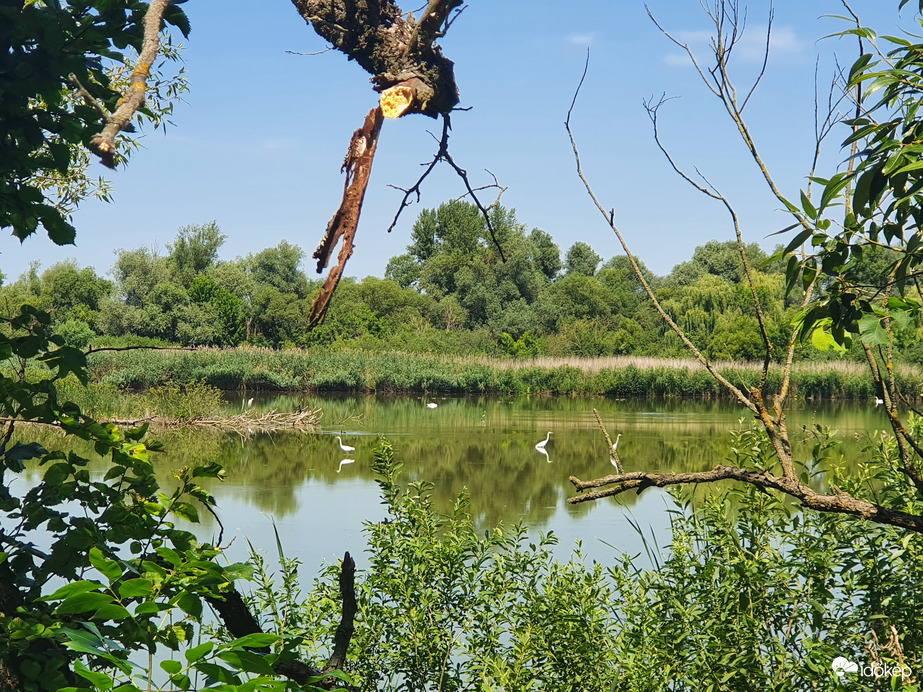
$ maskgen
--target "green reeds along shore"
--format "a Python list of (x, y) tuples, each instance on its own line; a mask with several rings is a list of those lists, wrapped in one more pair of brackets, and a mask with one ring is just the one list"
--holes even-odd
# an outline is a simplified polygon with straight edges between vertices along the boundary
[[(185, 385), (200, 382), (224, 390), (326, 391), (349, 392), (539, 394), (566, 395), (712, 397), (726, 396), (718, 384), (697, 362), (690, 360), (623, 357), (599, 358), (545, 358), (514, 360), (392, 352), (301, 350), (278, 350), (245, 347), (232, 349), (162, 350), (138, 350), (95, 353), (89, 359), (92, 380), (122, 389), (145, 390), (168, 383)], [(862, 364), (846, 362), (796, 364), (792, 384), (794, 396), (821, 398), (874, 398), (873, 381)], [(759, 365), (750, 363), (718, 363), (721, 374), (743, 389), (759, 383)], [(907, 368), (897, 374), (900, 389), (910, 398), (918, 398), (923, 390), (923, 375), (918, 368)], [(781, 384), (781, 370), (777, 367), (770, 373), (769, 388), (777, 390)]]

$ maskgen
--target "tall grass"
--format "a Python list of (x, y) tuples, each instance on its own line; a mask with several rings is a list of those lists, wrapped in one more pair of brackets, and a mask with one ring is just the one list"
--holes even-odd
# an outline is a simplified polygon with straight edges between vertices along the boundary
[[(91, 376), (98, 382), (122, 388), (143, 390), (169, 383), (186, 385), (197, 381), (221, 389), (301, 391), (530, 394), (632, 396), (724, 397), (723, 391), (701, 366), (692, 360), (627, 357), (581, 359), (577, 358), (540, 358), (518, 361), (470, 356), (452, 356), (394, 352), (390, 353), (338, 350), (276, 350), (246, 347), (234, 349), (202, 349), (191, 351), (134, 351), (97, 353), (90, 356)], [(875, 396), (872, 380), (860, 364), (841, 362), (796, 364), (793, 385), (795, 396), (829, 398), (869, 398)], [(759, 383), (759, 367), (755, 363), (719, 363), (719, 369), (729, 380), (745, 388)], [(909, 397), (918, 398), (923, 390), (923, 375), (919, 369), (907, 367), (897, 374), (900, 387)], [(779, 388), (782, 376), (778, 369), (770, 373), (770, 388)]]

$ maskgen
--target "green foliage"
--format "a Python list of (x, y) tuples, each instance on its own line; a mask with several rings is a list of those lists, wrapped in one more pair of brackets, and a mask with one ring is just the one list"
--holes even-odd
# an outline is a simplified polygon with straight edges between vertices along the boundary
[[(830, 664), (841, 655), (864, 666), (877, 665), (911, 672), (878, 680), (881, 689), (917, 690), (916, 673), (923, 664), (923, 625), (919, 589), (907, 588), (923, 579), (923, 540), (917, 535), (824, 512), (805, 515), (776, 498), (749, 487), (718, 492), (703, 499), (696, 512), (676, 499), (669, 550), (662, 552), (646, 541), (647, 555), (621, 558), (609, 568), (582, 560), (578, 548), (565, 564), (553, 557), (554, 536), (531, 537), (523, 526), (478, 529), (462, 494), (448, 516), (433, 508), (431, 483), (399, 485), (401, 465), (389, 443), (381, 442), (373, 453), (387, 515), (381, 522), (366, 523), (369, 569), (356, 573), (359, 614), (348, 664), (355, 685), (366, 691), (468, 690), (742, 690), (867, 689), (874, 681), (851, 676), (838, 683)], [(338, 596), (339, 565), (328, 566), (302, 603), (295, 560), (285, 558), (279, 547), (283, 573), (278, 587), (262, 561), (250, 605), (263, 614), (263, 627), (303, 638), (304, 652), (324, 656), (339, 622), (328, 610)], [(888, 501), (906, 511), (919, 512), (920, 500), (907, 495), (894, 463), (897, 453), (894, 441), (877, 437), (869, 449), (871, 460), (857, 474), (840, 467), (830, 435), (819, 429), (800, 455), (845, 490), (873, 484)], [(755, 470), (766, 469), (774, 457), (764, 432), (753, 429), (734, 433), (732, 462)]]
[[(124, 431), (111, 424), (100, 424), (59, 396), (58, 385), (70, 375), (86, 382), (85, 355), (49, 333), (49, 315), (26, 305), (15, 317), (1, 319), (0, 352), (6, 362), (18, 364), (0, 374), (0, 400), (7, 418), (58, 425), (67, 435), (91, 442), (96, 454), (110, 459), (103, 478), (90, 476), (87, 459), (72, 451), (47, 450), (37, 443), (11, 442), (14, 423), (10, 422), (0, 444), (3, 483), (0, 487), (0, 509), (4, 514), (0, 543), (0, 681), (4, 688), (35, 692), (64, 689), (139, 690), (148, 675), (131, 657), (137, 651), (183, 652), (183, 660), (164, 661), (160, 666), (174, 689), (193, 689), (192, 677), (224, 683), (226, 690), (285, 690), (289, 685), (274, 676), (272, 665), (293, 646), (274, 635), (255, 635), (225, 643), (205, 642), (192, 647), (208, 599), (222, 599), (235, 580), (250, 574), (247, 565), (219, 565), (220, 551), (176, 525), (177, 521), (197, 522), (200, 508), (213, 513), (214, 499), (198, 485), (200, 478), (224, 475), (218, 464), (179, 469), (173, 491), (160, 490), (149, 455), (160, 447), (145, 440), (146, 427)], [(28, 461), (41, 471), (41, 479), (30, 488), (14, 481)], [(29, 361), (46, 367), (46, 376), (34, 381), (24, 377)], [(270, 653), (254, 653), (254, 647), (272, 647)]]
[(144, 395), (147, 404), (154, 415), (187, 421), (213, 416), (219, 413), (223, 400), (221, 390), (201, 382), (193, 382), (186, 385), (172, 383), (151, 387)]
[[(353, 639), (356, 654), (350, 657), (351, 675), (362, 690), (446, 690), (605, 689), (613, 670), (607, 643), (615, 637), (615, 623), (608, 618), (610, 590), (602, 583), (602, 567), (587, 568), (578, 562), (558, 564), (550, 552), (556, 541), (551, 534), (531, 543), (523, 527), (496, 528), (481, 536), (467, 510), (467, 501), (460, 497), (451, 516), (439, 516), (432, 507), (430, 483), (412, 484), (405, 492), (397, 484), (400, 465), (387, 442), (374, 451), (376, 469), (388, 513), (384, 522), (366, 524), (370, 558), (370, 570), (357, 575), (357, 597), (360, 613)], [(331, 636), (337, 622), (317, 617), (326, 602), (335, 597), (337, 567), (332, 567), (298, 611), (303, 632)], [(312, 650), (321, 645), (316, 641), (307, 645)]]
[(55, 326), (54, 332), (61, 337), (66, 345), (81, 349), (85, 349), (96, 334), (88, 324), (80, 320), (69, 320)]
[(536, 340), (528, 330), (518, 339), (514, 339), (510, 334), (505, 332), (501, 334), (500, 340), (500, 345), (506, 355), (515, 358), (533, 358), (539, 354), (539, 346)]
[[(140, 52), (146, 5), (125, 0), (89, 0), (81, 2), (41, 2), (5, 3), (0, 10), (0, 45), (5, 46), (0, 57), (0, 196), (0, 228), (11, 228), (14, 235), (22, 240), (42, 227), (55, 244), (72, 244), (76, 233), (57, 204), (45, 195), (48, 177), (68, 177), (88, 161), (80, 155), (89, 148), (91, 138), (103, 128), (97, 109), (73, 95), (75, 88), (68, 77), (72, 74), (111, 113), (119, 97), (108, 65), (124, 63), (129, 51)], [(189, 27), (183, 11), (177, 6), (165, 15), (166, 22), (184, 30)]]
[(894, 343), (893, 326), (902, 329), (919, 320), (922, 300), (916, 277), (922, 258), (920, 227), (923, 220), (923, 166), (921, 162), (923, 125), (919, 112), (923, 44), (913, 42), (911, 37), (877, 36), (873, 30), (858, 26), (837, 34), (871, 42), (874, 48), (863, 53), (850, 68), (847, 88), (861, 93), (862, 113), (844, 122), (851, 130), (842, 145), (859, 153), (850, 156), (850, 167), (827, 178), (815, 178), (821, 190), (820, 200), (812, 202), (803, 193), (800, 207), (790, 203), (790, 209), (804, 220), (803, 227), (785, 249), (789, 252), (809, 241), (813, 253), (800, 260), (793, 256), (788, 260), (787, 274), (789, 285), (805, 284), (820, 276), (826, 292), (801, 315), (801, 329), (806, 336), (818, 329), (846, 348), (854, 338), (871, 347)]
[(587, 243), (580, 241), (575, 243), (568, 249), (564, 263), (565, 271), (567, 275), (575, 274), (590, 277), (595, 276), (598, 267), (602, 259)]
[(213, 220), (208, 224), (186, 226), (179, 229), (176, 239), (172, 245), (168, 246), (169, 253), (169, 261), (176, 276), (183, 285), (188, 287), (193, 280), (215, 264), (220, 247), (224, 244), (226, 237), (220, 230)]

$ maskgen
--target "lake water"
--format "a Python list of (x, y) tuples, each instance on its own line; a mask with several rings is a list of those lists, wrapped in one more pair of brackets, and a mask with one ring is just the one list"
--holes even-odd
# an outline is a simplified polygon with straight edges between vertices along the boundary
[[(226, 543), (233, 537), (230, 559), (244, 559), (248, 541), (275, 559), (274, 521), (287, 555), (303, 559), (305, 577), (311, 577), (323, 560), (334, 561), (347, 550), (365, 567), (363, 523), (383, 519), (384, 510), (370, 465), (373, 449), (380, 435), (387, 438), (404, 464), (402, 485), (419, 479), (433, 482), (436, 505), (448, 511), (458, 493), (468, 489), (472, 513), (483, 528), (523, 521), (535, 532), (554, 532), (560, 539), (558, 555), (565, 560), (578, 539), (586, 556), (608, 563), (621, 552), (640, 553), (644, 546), (632, 523), (642, 527), (648, 540), (663, 546), (669, 541), (669, 510), (676, 508), (669, 494), (656, 489), (570, 506), (565, 501), (575, 493), (568, 476), (588, 479), (612, 473), (605, 441), (592, 411), (596, 407), (613, 440), (622, 433), (618, 451), (625, 470), (674, 471), (706, 470), (726, 461), (731, 452), (730, 431), (751, 425), (744, 409), (729, 402), (622, 400), (595, 398), (435, 398), (353, 396), (256, 398), (256, 410), (287, 410), (308, 406), (323, 409), (319, 434), (254, 435), (250, 438), (193, 431), (154, 434), (166, 444), (168, 452), (153, 456), (162, 485), (169, 488), (172, 468), (216, 459), (228, 470), (225, 482), (206, 480), (208, 490), (217, 498)], [(836, 429), (843, 443), (838, 452), (855, 459), (873, 431), (888, 427), (882, 410), (866, 402), (802, 402), (788, 413), (793, 443), (807, 455), (808, 435), (801, 428), (823, 425)], [(198, 533), (214, 541), (218, 526), (204, 511)], [(534, 449), (552, 431), (546, 457)], [(336, 435), (357, 450), (348, 455), (341, 450)], [(40, 473), (32, 469), (25, 482), (36, 482)], [(233, 401), (228, 411), (239, 411), (245, 402)], [(356, 461), (337, 470), (342, 459), (348, 456)]]
[[(247, 540), (275, 558), (274, 521), (288, 555), (301, 557), (308, 577), (323, 560), (334, 560), (348, 550), (364, 567), (362, 522), (382, 520), (384, 512), (370, 465), (372, 449), (380, 435), (389, 439), (404, 464), (403, 483), (419, 480), (433, 481), (436, 505), (448, 510), (457, 494), (468, 489), (472, 513), (483, 527), (524, 521), (535, 532), (553, 532), (560, 537), (559, 556), (565, 559), (578, 539), (588, 557), (609, 563), (621, 551), (640, 553), (643, 544), (631, 521), (662, 546), (669, 540), (670, 495), (656, 489), (591, 503), (568, 505), (565, 500), (575, 494), (568, 477), (591, 478), (611, 473), (606, 443), (592, 411), (596, 407), (613, 440), (620, 433), (619, 455), (626, 470), (688, 471), (709, 469), (729, 458), (731, 442), (729, 431), (750, 425), (743, 409), (728, 402), (625, 400), (574, 398), (516, 398), (308, 397), (280, 397), (255, 401), (257, 410), (290, 410), (301, 405), (323, 409), (320, 433), (241, 437), (190, 432), (164, 436), (169, 452), (155, 457), (161, 470), (215, 458), (227, 468), (227, 480), (208, 486), (218, 500), (226, 540), (235, 536), (232, 558), (244, 557)], [(810, 439), (801, 426), (827, 425), (837, 430), (846, 459), (858, 454), (872, 431), (887, 427), (883, 412), (868, 403), (805, 403), (788, 413), (793, 442)], [(546, 458), (534, 447), (552, 431)], [(348, 455), (341, 450), (336, 435), (357, 450)], [(201, 527), (213, 537), (218, 527), (213, 523)], [(342, 458), (356, 459), (337, 472)]]

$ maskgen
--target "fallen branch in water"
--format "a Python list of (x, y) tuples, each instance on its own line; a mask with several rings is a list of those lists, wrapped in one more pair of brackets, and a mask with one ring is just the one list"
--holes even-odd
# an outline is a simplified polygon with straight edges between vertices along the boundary
[(131, 420), (110, 419), (115, 425), (135, 427), (144, 423), (149, 423), (156, 427), (184, 427), (200, 429), (209, 429), (224, 432), (235, 432), (245, 437), (258, 433), (289, 432), (313, 432), (320, 420), (320, 409), (308, 409), (292, 412), (278, 412), (274, 410), (264, 413), (248, 411), (232, 416), (213, 416), (182, 419), (163, 416), (153, 416)]

